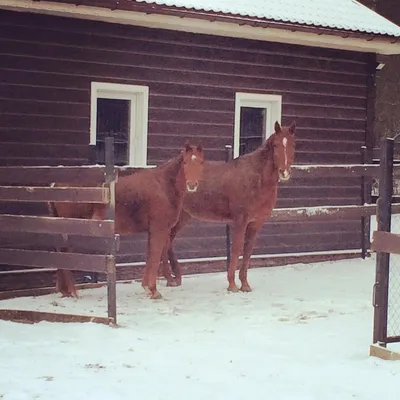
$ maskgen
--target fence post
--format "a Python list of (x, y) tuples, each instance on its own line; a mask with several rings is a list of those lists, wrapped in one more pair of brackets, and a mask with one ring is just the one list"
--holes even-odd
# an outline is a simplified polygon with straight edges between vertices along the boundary
[[(230, 228), (229, 224), (226, 224), (226, 244), (227, 264), (227, 270), (229, 269), (230, 259), (230, 251), (231, 241), (230, 232)], [(232, 146), (230, 145), (225, 145), (225, 161), (228, 162), (233, 159), (233, 153)]]
[[(367, 252), (370, 247), (370, 216), (361, 216), (361, 256), (364, 260), (367, 256)], [(367, 203), (370, 204), (371, 192), (370, 194), (371, 189), (369, 184), (367, 184), (365, 175), (361, 175), (361, 206)], [(367, 164), (368, 157), (367, 154), (367, 146), (361, 146), (361, 164)]]
[[(373, 343), (378, 343), (382, 346), (386, 346), (387, 332), (388, 308), (389, 269), (390, 254), (379, 252), (376, 255), (376, 274), (373, 295), (374, 317), (374, 322)], [(393, 164), (394, 142), (393, 138), (384, 138), (381, 142), (380, 167), (379, 180), (379, 196), (377, 202), (377, 230), (380, 231), (390, 232), (391, 228), (391, 207), (393, 188)]]
[[(88, 163), (89, 165), (93, 165), (97, 163), (97, 157), (96, 159), (97, 154), (97, 150), (96, 145), (92, 145), (94, 144), (90, 145), (89, 146), (89, 150)], [(98, 283), (99, 279), (98, 278), (98, 272), (92, 272), (91, 275), (87, 275), (88, 281), (88, 282), (97, 283)]]
[[(105, 186), (109, 188), (110, 200), (107, 208), (106, 219), (115, 221), (115, 190), (116, 174), (115, 167), (114, 144), (114, 137), (105, 137)], [(113, 321), (113, 325), (117, 323), (116, 301), (116, 253), (118, 236), (114, 234), (114, 239), (111, 251), (107, 258), (107, 284), (108, 306), (108, 317)]]

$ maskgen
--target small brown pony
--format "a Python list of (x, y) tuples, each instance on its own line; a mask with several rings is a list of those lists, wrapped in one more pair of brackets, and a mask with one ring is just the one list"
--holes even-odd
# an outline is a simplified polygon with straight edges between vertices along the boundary
[[(182, 208), (185, 193), (193, 193), (197, 191), (199, 182), (202, 178), (204, 157), (202, 145), (193, 146), (188, 143), (178, 156), (159, 166), (149, 169), (144, 169), (125, 175), (121, 170), (115, 188), (115, 232), (121, 235), (126, 235), (148, 231), (148, 243), (146, 265), (142, 281), (142, 285), (148, 294), (154, 299), (162, 298), (156, 287), (157, 274), (163, 248), (167, 245), (172, 227), (176, 225)], [(74, 218), (104, 219), (106, 214), (106, 206), (101, 204), (50, 203), (51, 212), (54, 216)], [(61, 292), (63, 296), (77, 296), (74, 276), (70, 270), (58, 270), (56, 289)]]
[[(278, 182), (290, 180), (290, 169), (294, 160), (295, 144), (295, 121), (289, 127), (282, 127), (276, 121), (275, 131), (259, 148), (250, 153), (239, 157), (228, 162), (205, 162), (203, 180), (198, 191), (185, 197), (183, 208), (177, 225), (172, 229), (169, 244), (163, 251), (162, 262), (163, 273), (167, 280), (167, 285), (174, 286), (181, 284), (181, 270), (172, 246), (175, 236), (188, 222), (193, 217), (203, 221), (232, 223), (232, 233), (231, 256), (227, 276), (229, 284), (228, 291), (237, 292), (238, 288), (235, 282), (235, 272), (237, 268), (239, 255), (243, 254), (243, 261), (240, 269), (239, 276), (241, 283), (241, 291), (247, 292), (252, 291), (247, 279), (247, 273), (253, 248), (258, 234), (266, 219), (270, 217), (277, 200)], [(169, 259), (174, 278), (168, 265)]]

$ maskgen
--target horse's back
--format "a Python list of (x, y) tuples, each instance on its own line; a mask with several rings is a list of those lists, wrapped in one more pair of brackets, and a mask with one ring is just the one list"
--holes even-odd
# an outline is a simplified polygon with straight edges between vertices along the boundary
[(184, 205), (184, 210), (192, 216), (200, 220), (222, 222), (231, 221), (237, 215), (242, 213), (251, 215), (266, 214), (269, 212), (269, 208), (275, 204), (276, 194), (276, 184), (272, 179), (267, 182), (264, 181), (261, 170), (254, 168), (251, 158), (244, 158), (244, 157), (227, 163), (211, 161), (205, 163), (204, 167), (203, 178), (200, 184), (197, 192), (188, 194), (185, 198)]

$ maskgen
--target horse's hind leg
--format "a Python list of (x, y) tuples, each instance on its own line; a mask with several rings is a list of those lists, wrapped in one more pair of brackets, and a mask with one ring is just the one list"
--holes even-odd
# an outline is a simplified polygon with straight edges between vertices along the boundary
[(74, 297), (78, 298), (78, 296), (75, 284), (75, 278), (71, 270), (58, 269), (57, 271), (56, 286), (56, 291), (61, 293), (62, 297)]
[[(177, 258), (173, 249), (173, 242), (176, 236), (181, 229), (191, 220), (191, 216), (186, 211), (182, 211), (179, 217), (177, 224), (172, 228), (169, 239), (163, 251), (162, 262), (163, 272), (164, 276), (167, 280), (167, 286), (180, 286), (182, 282), (182, 277), (181, 268)], [(171, 270), (174, 276), (174, 278), (172, 277)], [(167, 264), (169, 260), (170, 265)]]
[(249, 224), (246, 229), (242, 264), (239, 273), (239, 278), (241, 282), (242, 286), (241, 286), (240, 290), (244, 292), (251, 292), (251, 288), (248, 282), (247, 277), (247, 273), (250, 262), (251, 255), (257, 238), (258, 233), (260, 230), (265, 220), (256, 221)]
[(245, 230), (246, 230), (246, 223), (242, 221), (235, 221), (233, 225), (233, 231), (231, 249), (231, 256), (227, 276), (229, 284), (227, 290), (233, 292), (238, 292), (238, 288), (235, 282), (235, 274), (237, 267), (238, 259), (241, 254), (243, 250)]
[(177, 281), (176, 283), (175, 278), (172, 274), (172, 270), (171, 267), (169, 263), (169, 255), (170, 239), (168, 239), (167, 243), (164, 247), (161, 258), (161, 267), (163, 275), (167, 281), (167, 286), (171, 287), (174, 286), (178, 286)]
[[(75, 278), (72, 271), (63, 269), (58, 269), (56, 279), (56, 291), (61, 293), (62, 297), (73, 297), (78, 298), (77, 291), (75, 285)], [(59, 252), (68, 252), (68, 247), (63, 247), (59, 248)], [(65, 243), (68, 239), (67, 237), (64, 239)]]

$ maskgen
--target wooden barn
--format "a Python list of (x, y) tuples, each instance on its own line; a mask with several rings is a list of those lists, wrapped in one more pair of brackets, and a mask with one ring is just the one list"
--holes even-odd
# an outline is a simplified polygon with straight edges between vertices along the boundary
[[(235, 157), (258, 146), (271, 132), (276, 119), (286, 125), (295, 119), (297, 125), (296, 164), (339, 164), (360, 163), (360, 146), (373, 147), (375, 76), (378, 67), (376, 54), (400, 54), (400, 28), (354, 0), (323, 1), (277, 0), (156, 0), (0, 0), (0, 165), (77, 165), (102, 162), (105, 136), (114, 136), (116, 143), (116, 158), (119, 165), (148, 166), (159, 164), (177, 153), (187, 139), (203, 142), (208, 159), (225, 160), (225, 145), (231, 145)], [(254, 252), (256, 258), (297, 254), (359, 253), (361, 236), (360, 219), (332, 222), (310, 221), (300, 224), (289, 222), (266, 223)], [(361, 204), (360, 178), (320, 178), (295, 179), (279, 188), (279, 207)], [(225, 256), (225, 225), (194, 222), (179, 235), (176, 246), (180, 258), (193, 261), (222, 260)], [(121, 265), (133, 266), (143, 261), (146, 249), (144, 234), (122, 240), (118, 260)], [(2, 212), (46, 213), (44, 205), (2, 205)], [(189, 270), (208, 270), (207, 262), (203, 267), (189, 263)]]

